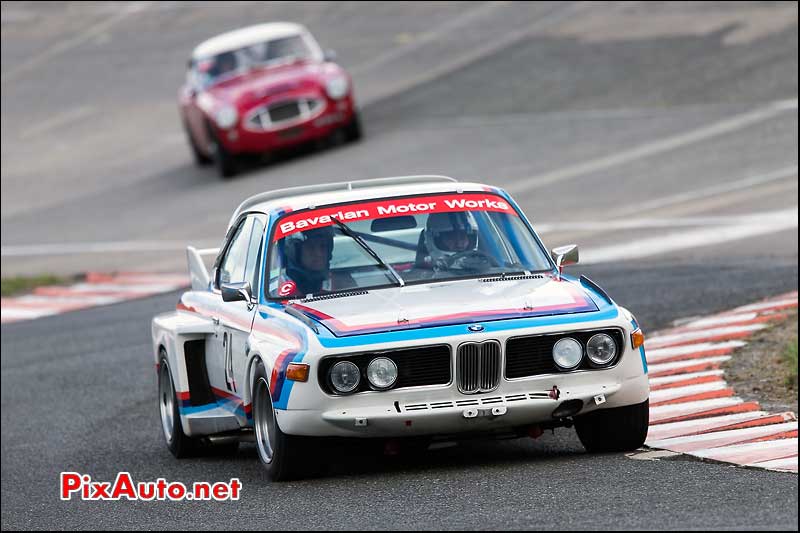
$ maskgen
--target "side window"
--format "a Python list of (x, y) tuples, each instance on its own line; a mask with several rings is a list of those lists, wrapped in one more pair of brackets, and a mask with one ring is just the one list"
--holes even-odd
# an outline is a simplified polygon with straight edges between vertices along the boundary
[(250, 229), (253, 224), (253, 217), (248, 217), (240, 224), (232, 238), (225, 254), (220, 263), (218, 279), (218, 287), (225, 283), (235, 283), (245, 281), (245, 269), (247, 256), (248, 246), (251, 234)]
[(265, 222), (263, 216), (257, 215), (254, 218), (249, 244), (245, 269), (245, 281), (250, 282), (253, 295), (257, 294), (260, 265), (260, 260), (262, 253), (262, 245), (264, 234)]

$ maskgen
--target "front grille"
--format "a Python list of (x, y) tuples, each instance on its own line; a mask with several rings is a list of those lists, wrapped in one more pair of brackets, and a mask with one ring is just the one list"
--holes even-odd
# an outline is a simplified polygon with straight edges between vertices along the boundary
[(309, 98), (299, 98), (301, 99), (283, 101), (267, 106), (261, 108), (251, 114), (246, 122), (249, 128), (255, 130), (269, 130), (287, 126), (300, 121), (312, 119), (324, 110), (323, 100)]
[[(606, 330), (598, 330), (518, 337), (510, 338), (506, 343), (506, 363), (505, 376), (510, 379), (561, 372), (554, 362), (552, 356), (553, 347), (558, 340), (565, 337), (572, 337), (579, 341), (584, 347), (584, 352), (586, 343), (594, 334), (605, 333), (611, 336), (617, 344), (617, 354), (615, 358), (608, 366), (613, 366), (619, 359), (625, 347), (623, 333), (618, 329), (608, 329)], [(584, 353), (584, 358), (578, 368), (583, 370), (594, 368)]]
[(301, 113), (298, 101), (292, 101), (290, 102), (286, 102), (271, 106), (268, 109), (270, 121), (274, 123), (280, 122), (293, 119), (299, 117)]
[(498, 341), (491, 340), (480, 343), (466, 343), (459, 346), (457, 360), (457, 371), (458, 387), (461, 392), (469, 394), (490, 391), (497, 387), (499, 381), (501, 364), (501, 348)]
[(394, 361), (398, 368), (398, 376), (396, 384), (392, 389), (431, 385), (445, 385), (451, 382), (451, 351), (449, 345), (436, 345), (415, 348), (363, 353), (324, 358), (320, 363), (318, 378), (321, 386), (327, 392), (334, 394), (328, 378), (330, 368), (337, 362), (345, 360), (350, 361), (357, 365), (361, 371), (361, 379), (358, 392), (371, 390), (366, 375), (366, 369), (370, 361), (377, 357), (386, 357)]

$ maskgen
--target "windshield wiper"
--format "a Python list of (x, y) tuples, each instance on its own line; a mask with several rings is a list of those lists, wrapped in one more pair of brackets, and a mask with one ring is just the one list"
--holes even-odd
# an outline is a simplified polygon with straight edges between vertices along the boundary
[(403, 287), (405, 283), (401, 276), (396, 271), (393, 267), (383, 261), (377, 253), (360, 237), (343, 223), (334, 217), (330, 217), (333, 222), (339, 227), (341, 231), (354, 240), (372, 257), (378, 262), (380, 266), (391, 273), (397, 282), (398, 286)]

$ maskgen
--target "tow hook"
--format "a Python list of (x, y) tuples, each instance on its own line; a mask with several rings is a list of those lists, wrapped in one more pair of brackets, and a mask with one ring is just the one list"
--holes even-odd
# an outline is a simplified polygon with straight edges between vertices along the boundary
[(555, 384), (549, 392), (549, 396), (551, 399), (558, 400), (560, 397), (560, 391), (556, 385)]

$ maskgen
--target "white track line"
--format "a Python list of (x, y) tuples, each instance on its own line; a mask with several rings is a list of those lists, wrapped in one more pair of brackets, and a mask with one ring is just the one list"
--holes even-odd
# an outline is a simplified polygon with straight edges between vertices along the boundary
[(17, 78), (25, 72), (37, 68), (50, 59), (89, 40), (95, 36), (107, 31), (112, 27), (131, 15), (146, 9), (153, 2), (133, 2), (124, 6), (120, 6), (115, 14), (91, 26), (74, 37), (61, 41), (45, 49), (39, 53), (18, 64), (13, 68), (9, 69), (0, 81), (3, 85)]
[(97, 253), (124, 252), (128, 253), (185, 250), (187, 241), (109, 241), (107, 242), (89, 242), (46, 244), (20, 245), (9, 245), (0, 247), (0, 257), (16, 257)]
[(693, 248), (712, 245), (774, 233), (798, 227), (798, 211), (796, 207), (789, 209), (765, 213), (759, 223), (708, 228), (672, 233), (603, 247), (591, 248), (581, 252), (581, 264), (594, 264), (641, 258)]
[(554, 183), (565, 181), (666, 152), (738, 130), (757, 123), (765, 121), (791, 110), (798, 110), (798, 99), (790, 99), (772, 103), (700, 128), (641, 145), (634, 148), (591, 160), (537, 176), (530, 177), (507, 183), (505, 188), (514, 193), (519, 194)]
[(784, 179), (798, 175), (798, 168), (796, 164), (784, 168), (734, 181), (699, 189), (689, 191), (636, 204), (627, 208), (615, 211), (615, 217), (626, 217), (630, 215), (636, 215), (663, 207), (685, 203), (740, 190), (747, 189), (775, 181)]

